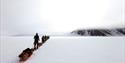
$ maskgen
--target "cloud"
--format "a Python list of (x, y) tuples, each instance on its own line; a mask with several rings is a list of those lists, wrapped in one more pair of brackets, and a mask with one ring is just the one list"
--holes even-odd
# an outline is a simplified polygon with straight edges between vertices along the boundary
[(102, 27), (102, 28), (107, 26), (110, 27), (124, 27), (124, 22), (125, 22), (122, 17), (122, 11), (123, 9), (121, 4), (123, 4), (122, 1), (124, 0), (10, 0), (3, 0), (3, 6), (2, 11), (3, 9), (3, 13), (2, 17), (3, 17), (2, 23), (3, 21), (2, 25), (6, 34), (17, 34), (32, 33), (30, 34), (37, 32), (41, 33), (58, 32), (69, 32), (75, 29), (80, 28), (89, 28)]

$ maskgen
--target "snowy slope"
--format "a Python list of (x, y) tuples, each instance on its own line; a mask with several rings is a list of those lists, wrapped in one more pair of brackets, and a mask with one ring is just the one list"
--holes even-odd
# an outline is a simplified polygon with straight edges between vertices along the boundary
[(18, 60), (19, 62), (18, 56), (22, 51), (28, 47), (32, 47), (32, 41), (33, 43), (32, 37), (10, 37), (2, 36), (0, 39), (1, 39), (0, 42), (0, 63), (19, 63)]
[[(50, 37), (50, 39), (42, 46), (36, 51), (34, 53), (25, 63), (124, 63), (124, 55), (125, 49), (124, 51), (125, 43), (125, 38), (123, 37)], [(22, 51), (23, 50), (28, 47), (32, 47), (33, 39), (32, 37), (1, 37), (1, 44), (0, 51), (1, 49), (0, 59), (0, 63), (19, 63), (18, 60), (18, 56)]]

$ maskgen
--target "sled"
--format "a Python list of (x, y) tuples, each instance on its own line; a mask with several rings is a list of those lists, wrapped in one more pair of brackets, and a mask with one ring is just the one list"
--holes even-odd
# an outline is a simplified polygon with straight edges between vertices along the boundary
[(24, 50), (23, 51), (19, 56), (20, 60), (21, 61), (25, 61), (29, 59), (27, 58), (30, 58), (33, 53), (34, 49), (30, 49), (28, 48)]

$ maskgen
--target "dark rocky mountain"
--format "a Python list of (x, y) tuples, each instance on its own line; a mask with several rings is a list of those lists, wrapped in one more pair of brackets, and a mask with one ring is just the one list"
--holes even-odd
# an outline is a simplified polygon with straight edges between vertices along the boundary
[(85, 29), (81, 30), (83, 29), (79, 30), (76, 30), (71, 33), (72, 34), (74, 34), (82, 36), (125, 36), (125, 28), (118, 28), (114, 29)]

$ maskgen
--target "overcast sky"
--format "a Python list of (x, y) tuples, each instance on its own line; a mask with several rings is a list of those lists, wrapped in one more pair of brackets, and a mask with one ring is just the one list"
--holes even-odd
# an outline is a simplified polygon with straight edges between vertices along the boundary
[(33, 34), (36, 32), (46, 34), (44, 33), (62, 32), (70, 32), (73, 30), (81, 28), (105, 28), (120, 27), (124, 27), (124, 14), (123, 12), (125, 7), (123, 6), (124, 4), (123, 0), (1, 0), (1, 12), (2, 10), (1, 17), (1, 23), (2, 31), (5, 31), (1, 34)]

